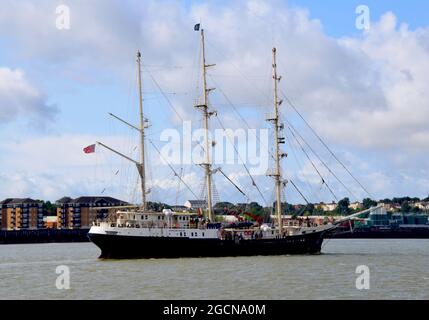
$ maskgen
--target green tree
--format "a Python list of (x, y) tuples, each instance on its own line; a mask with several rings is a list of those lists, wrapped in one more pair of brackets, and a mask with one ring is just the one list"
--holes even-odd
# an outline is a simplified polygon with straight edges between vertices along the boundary
[(401, 204), (401, 211), (404, 213), (409, 213), (411, 211), (411, 207), (408, 202), (409, 201), (403, 201)]
[(372, 207), (377, 205), (377, 202), (369, 198), (365, 198), (364, 200), (363, 198), (363, 207), (364, 209), (368, 209)]
[(338, 202), (338, 205), (336, 210), (338, 214), (342, 215), (346, 215), (350, 214), (351, 209), (349, 208), (350, 202), (349, 198), (346, 197)]
[(418, 207), (414, 206), (416, 207), (412, 207), (411, 210), (412, 213), (420, 213), (422, 210)]
[(248, 205), (248, 209), (249, 213), (254, 214), (252, 215), (262, 216), (264, 213), (263, 207), (256, 202), (252, 202)]
[(224, 214), (230, 211), (234, 211), (237, 209), (235, 205), (229, 202), (219, 202), (215, 204), (214, 209), (217, 215), (218, 214)]
[(305, 215), (313, 215), (315, 211), (315, 207), (314, 204), (310, 204), (312, 203), (308, 204), (307, 205), (305, 209)]
[(47, 202), (43, 202), (43, 210), (45, 213), (45, 215), (52, 216), (52, 215), (56, 215), (56, 206), (49, 201), (45, 201)]
[(235, 205), (229, 202), (219, 202), (214, 205), (214, 208), (222, 208), (220, 209), (226, 208), (231, 209), (235, 207)]

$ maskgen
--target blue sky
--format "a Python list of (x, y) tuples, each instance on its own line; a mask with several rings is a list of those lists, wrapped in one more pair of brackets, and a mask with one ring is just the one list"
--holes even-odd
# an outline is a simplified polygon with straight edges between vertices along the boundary
[[(0, 14), (0, 177), (4, 183), (0, 187), (0, 197), (29, 196), (54, 200), (64, 195), (98, 194), (106, 188), (106, 193), (131, 201), (137, 199), (135, 188), (136, 177), (132, 167), (125, 162), (101, 150), (95, 155), (83, 156), (80, 149), (96, 140), (106, 141), (126, 153), (137, 156), (134, 150), (137, 139), (133, 132), (107, 117), (108, 111), (137, 124), (137, 101), (134, 62), (136, 49), (142, 49), (145, 68), (143, 75), (146, 113), (152, 124), (148, 134), (160, 148), (159, 134), (163, 129), (180, 127), (181, 123), (153, 82), (148, 71), (156, 78), (183, 119), (193, 121), (194, 128), (199, 125), (199, 115), (191, 106), (200, 95), (196, 87), (199, 77), (197, 65), (199, 37), (191, 28), (201, 18), (207, 30), (208, 61), (218, 64), (211, 73), (210, 86), (215, 81), (255, 129), (268, 129), (263, 117), (271, 108), (270, 54), (273, 45), (279, 48), (279, 68), (285, 79), (281, 87), (314, 127), (376, 198), (406, 195), (425, 197), (429, 193), (426, 146), (429, 135), (422, 119), (427, 116), (425, 90), (429, 35), (427, 15), (429, 4), (421, 1), (232, 1), (145, 1), (94, 1), (71, 1), (62, 1), (71, 9), (71, 29), (66, 31), (55, 29), (55, 1), (44, 1), (38, 5), (33, 1), (6, 1)], [(286, 174), (305, 190), (308, 198), (313, 202), (333, 200), (303, 155), (296, 162), (291, 152), (284, 166)], [(155, 151), (148, 148), (154, 163), (152, 200), (176, 201), (177, 183), (167, 166), (162, 166)], [(335, 163), (290, 108), (285, 107), (284, 114), (292, 121), (359, 198), (366, 196), (351, 178)], [(210, 98), (228, 128), (244, 128), (218, 89)], [(261, 202), (256, 191), (251, 189), (241, 166), (224, 165), (225, 171), (244, 188), (249, 188), (249, 196)], [(363, 4), (370, 8), (371, 28), (368, 33), (355, 28), (355, 7)], [(176, 170), (185, 167), (185, 180), (200, 190), (201, 169), (177, 165)], [(257, 178), (268, 199), (272, 197), (272, 181), (260, 174)], [(328, 177), (339, 197), (350, 196), (333, 178)], [(244, 201), (239, 195), (220, 192), (223, 201)], [(292, 202), (304, 201), (288, 187), (285, 197)], [(178, 203), (193, 196), (183, 188)], [(231, 187), (217, 177), (220, 191)], [(286, 148), (298, 148), (290, 141)], [(400, 27), (405, 22), (409, 28)]]
[(334, 0), (319, 1), (305, 0), (293, 0), (288, 2), (291, 6), (295, 5), (301, 7), (308, 8), (313, 18), (320, 19), (327, 34), (334, 37), (338, 37), (354, 35), (358, 34), (355, 25), (354, 20), (356, 16), (355, 12), (355, 8), (360, 5), (367, 5), (371, 11), (371, 20), (378, 21), (381, 16), (388, 11), (393, 11), (400, 21), (405, 22), (413, 29), (427, 25), (428, 22), (427, 13), (429, 9), (429, 3), (417, 0), (412, 1), (390, 0), (369, 0), (365, 1), (357, 0), (338, 1)]

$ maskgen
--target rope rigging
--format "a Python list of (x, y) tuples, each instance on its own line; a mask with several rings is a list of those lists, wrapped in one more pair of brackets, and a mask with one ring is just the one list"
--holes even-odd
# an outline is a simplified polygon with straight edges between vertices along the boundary
[[(363, 185), (352, 173), (347, 167), (335, 154), (328, 146), (311, 126), (297, 109), (295, 105), (291, 101), (284, 92), (281, 88), (280, 91), (288, 103), (294, 110), (298, 115), (317, 138), (320, 142), (328, 151), (331, 155), (342, 167), (347, 173), (360, 187), (365, 193), (372, 197), (371, 193), (366, 189)], [(267, 96), (267, 94), (261, 90), (250, 81), (246, 75), (242, 73), (240, 69), (234, 63), (230, 63), (238, 72), (242, 77), (251, 87), (256, 89), (260, 92), (265, 96)], [(225, 97), (229, 102), (233, 109), (244, 123), (248, 126), (247, 122), (245, 120), (239, 113), (236, 109), (234, 105), (231, 103), (227, 97)], [(346, 190), (356, 198), (358, 198), (341, 182), (340, 182)], [(219, 54), (224, 57), (222, 53), (218, 51), (214, 48), (217, 52)], [(225, 96), (221, 89), (220, 92)], [(331, 173), (333, 171), (328, 169)]]
[(185, 120), (183, 118), (171, 102), (167, 95), (162, 89), (158, 82), (156, 80), (152, 73), (146, 68), (145, 69), (146, 71), (149, 75), (156, 86), (167, 102), (170, 107), (182, 122)]
[[(215, 84), (218, 89), (224, 97), (228, 103), (233, 109), (236, 114), (240, 119), (247, 127), (249, 129), (251, 128), (250, 127), (248, 123), (240, 113), (232, 102), (225, 93), (216, 82), (211, 75), (209, 75), (212, 80)], [(308, 201), (296, 184), (295, 184), (291, 181), (293, 186), (301, 196), (307, 204), (308, 206), (309, 202)], [(269, 154), (272, 159), (275, 159), (273, 154), (269, 150), (267, 146), (267, 150)], [(262, 145), (260, 138), (256, 135), (256, 139), (257, 139), (260, 145)], [(221, 127), (225, 130), (225, 129), (221, 123), (220, 123)], [(220, 119), (218, 117), (218, 121), (220, 122)], [(237, 154), (239, 155), (239, 154), (236, 149)], [(266, 148), (265, 144), (264, 145)], [(245, 167), (247, 170), (246, 166)]]
[(307, 205), (311, 204), (309, 202), (300, 190), (295, 184), (292, 180), (289, 180), (294, 188), (296, 189), (298, 193), (299, 193), (306, 203)]
[(362, 184), (351, 172), (345, 165), (334, 153), (322, 139), (312, 127), (305, 119), (292, 102), (286, 95), (282, 90), (280, 90), (285, 99), (288, 103), (298, 115), (306, 125), (308, 127), (321, 143), (328, 151), (331, 155), (346, 171), (359, 186), (371, 197), (373, 196), (371, 194)]
[(297, 135), (317, 158), (322, 164), (329, 172), (355, 199), (358, 199), (354, 193), (341, 181), (338, 177), (320, 157), (311, 146), (302, 136), (288, 120), (286, 120), (289, 130), (291, 131), (293, 130)]
[(249, 203), (249, 198), (238, 186), (238, 185), (233, 182), (219, 167), (218, 171), (233, 185), (241, 194), (247, 198), (247, 199)]
[[(226, 100), (227, 102), (233, 109), (236, 114), (245, 125), (246, 125), (247, 129), (251, 129), (250, 125), (248, 123), (240, 113), (236, 107), (234, 103), (232, 103), (232, 102), (225, 93), (216, 82), (210, 74), (209, 76), (212, 80), (216, 86), (218, 90)], [(274, 156), (267, 146), (264, 144), (263, 144), (270, 156), (274, 161), (275, 159), (275, 157)], [(255, 136), (259, 144), (262, 145), (262, 143), (258, 135), (255, 134)]]
[(196, 199), (198, 199), (197, 195), (194, 192), (189, 186), (177, 172), (168, 161), (164, 158), (162, 154), (153, 142), (152, 140), (148, 139), (148, 140), (157, 152), (162, 159), (169, 167), (173, 172), (176, 177), (178, 177), (183, 184), (192, 194), (195, 198)]
[(338, 198), (337, 197), (320, 172), (317, 168), (314, 163), (311, 159), (301, 143), (297, 138), (293, 131), (291, 131), (291, 133), (295, 140), (298, 144), (305, 155), (317, 173), (321, 179), (322, 181), (322, 185), (325, 185), (328, 189), (337, 202), (338, 200)]
[[(227, 134), (227, 137), (230, 141), (230, 142), (234, 149), (241, 162), (252, 182), (252, 184), (257, 190), (266, 205), (268, 205), (268, 203), (256, 182), (254, 179), (245, 163), (241, 157), (240, 153), (238, 152), (237, 148), (234, 143), (234, 141), (231, 141), (231, 140), (229, 136)], [(218, 120), (219, 124), (224, 131), (227, 132), (226, 129), (221, 121), (217, 115), (216, 113), (215, 115), (216, 119)]]

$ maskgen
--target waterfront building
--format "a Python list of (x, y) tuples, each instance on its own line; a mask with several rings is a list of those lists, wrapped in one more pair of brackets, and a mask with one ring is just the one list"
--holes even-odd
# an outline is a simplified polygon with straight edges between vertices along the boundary
[(171, 205), (171, 210), (175, 212), (184, 212), (188, 211), (188, 207), (187, 207), (183, 205), (173, 205), (172, 207)]
[(325, 212), (329, 212), (334, 211), (337, 207), (338, 206), (337, 203), (333, 202), (328, 204), (326, 204), (322, 202), (323, 203), (316, 204), (316, 208)]
[(429, 210), (429, 202), (423, 201), (418, 201), (420, 202), (410, 203), (411, 207), (415, 207), (419, 208), (419, 209), (424, 211), (425, 210)]
[(47, 216), (43, 218), (44, 224), (44, 228), (49, 229), (57, 229), (58, 223), (58, 217), (56, 216)]
[(363, 209), (363, 204), (357, 201), (356, 202), (350, 203), (349, 208), (353, 210), (358, 210)]
[(29, 198), (20, 199), (22, 198), (9, 198), (0, 202), (1, 220), (1, 230), (11, 230), (34, 229), (43, 228), (44, 225), (43, 220), (43, 202), (38, 200), (34, 200)]
[(98, 219), (104, 219), (108, 217), (110, 211), (108, 207), (124, 206), (129, 205), (127, 202), (110, 197), (98, 196), (86, 196), (73, 199), (66, 197), (62, 198), (56, 201), (57, 209), (57, 219), (58, 217), (57, 227), (64, 229), (73, 229), (88, 228), (91, 226), (92, 222)]
[(187, 200), (184, 205), (187, 209), (191, 210), (206, 209), (207, 207), (207, 201), (205, 200)]

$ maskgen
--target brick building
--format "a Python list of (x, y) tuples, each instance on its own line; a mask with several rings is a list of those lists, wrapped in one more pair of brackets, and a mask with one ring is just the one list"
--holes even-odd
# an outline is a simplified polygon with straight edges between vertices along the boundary
[(43, 216), (43, 201), (34, 200), (29, 198), (20, 199), (22, 198), (10, 198), (0, 202), (1, 230), (39, 229), (44, 227)]
[(89, 228), (96, 219), (105, 219), (109, 213), (109, 209), (104, 209), (94, 210), (98, 207), (109, 207), (130, 205), (126, 202), (110, 197), (102, 197), (86, 196), (84, 197), (80, 197), (76, 199), (72, 199), (67, 197), (62, 198), (56, 201), (57, 208), (58, 228), (70, 229)]

